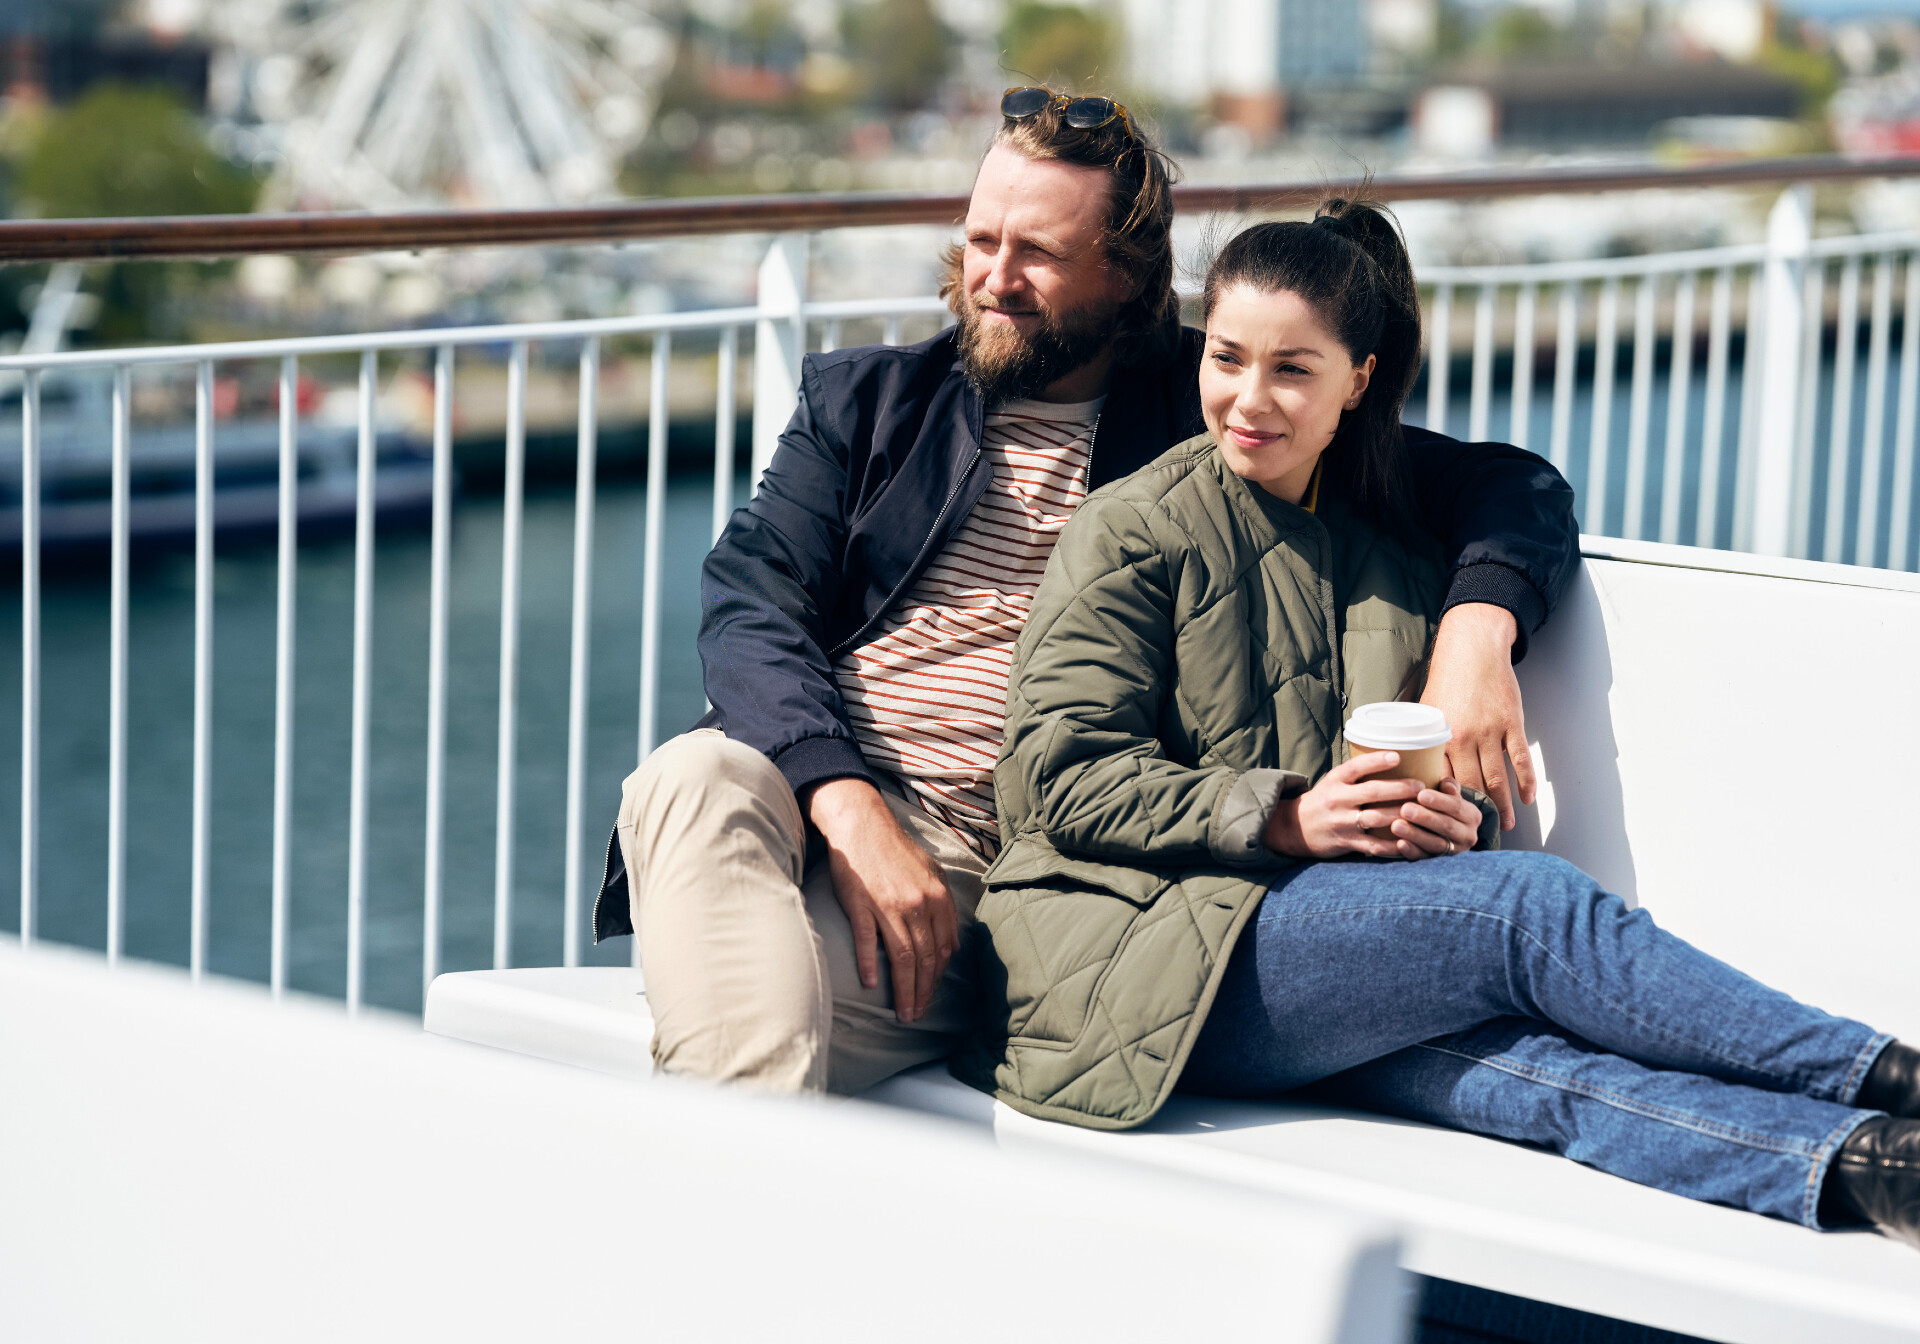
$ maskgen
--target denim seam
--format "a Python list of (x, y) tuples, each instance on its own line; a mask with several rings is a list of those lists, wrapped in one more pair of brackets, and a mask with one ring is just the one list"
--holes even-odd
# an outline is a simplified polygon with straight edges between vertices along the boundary
[[(1732, 1059), (1717, 1049), (1702, 1044), (1670, 1028), (1645, 1020), (1626, 1005), (1615, 1001), (1584, 977), (1549, 946), (1521, 924), (1504, 916), (1446, 905), (1422, 904), (1395, 906), (1392, 911), (1423, 910), (1494, 921), (1515, 932), (1535, 946), (1574, 981), (1583, 987), (1605, 1006), (1645, 1030), (1700, 1052), (1739, 1073), (1757, 1074), (1780, 1081), (1784, 1085), (1776, 1090), (1795, 1092), (1802, 1090), (1800, 1081)], [(1390, 912), (1369, 906), (1316, 911), (1286, 912), (1277, 915), (1281, 919), (1301, 919), (1330, 914), (1379, 916)]]
[(1864, 1086), (1865, 1076), (1884, 1049), (1894, 1041), (1896, 1037), (1886, 1033), (1876, 1033), (1857, 1057), (1836, 1098), (1843, 1104), (1852, 1105), (1856, 1103), (1860, 1088)]
[(1482, 1064), (1520, 1078), (1588, 1098), (1622, 1111), (1753, 1149), (1791, 1157), (1814, 1158), (1819, 1150), (1816, 1144), (1783, 1146), (1777, 1141), (1736, 1128), (1720, 1126), (1683, 1112), (1677, 1112), (1586, 1085), (1546, 1071), (1493, 1057), (1479, 1056), (1430, 1044), (1422, 1044), (1419, 1048)]

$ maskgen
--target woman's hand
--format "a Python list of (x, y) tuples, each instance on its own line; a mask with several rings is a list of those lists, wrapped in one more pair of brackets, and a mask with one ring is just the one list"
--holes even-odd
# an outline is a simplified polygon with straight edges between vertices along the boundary
[[(1374, 752), (1357, 756), (1334, 768), (1306, 793), (1281, 802), (1269, 817), (1262, 840), (1273, 851), (1301, 858), (1333, 858), (1350, 853), (1386, 858), (1415, 859), (1470, 850), (1478, 838), (1479, 813), (1450, 778), (1433, 790), (1412, 779), (1369, 779), (1398, 767), (1401, 758), (1394, 752)], [(1393, 839), (1371, 835), (1367, 831), (1389, 827)]]
[(1400, 808), (1400, 817), (1390, 824), (1402, 856), (1408, 859), (1467, 852), (1473, 848), (1479, 839), (1480, 811), (1472, 802), (1464, 798), (1460, 784), (1451, 777), (1441, 781), (1437, 789), (1421, 789), (1413, 802)]

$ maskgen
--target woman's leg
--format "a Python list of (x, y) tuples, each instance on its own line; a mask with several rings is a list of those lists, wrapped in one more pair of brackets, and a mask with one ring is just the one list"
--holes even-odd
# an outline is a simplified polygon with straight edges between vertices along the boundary
[(1720, 1081), (1696, 1073), (1650, 1069), (1531, 1018), (1505, 1017), (1464, 1032), (1437, 1038), (1359, 1066), (1314, 1085), (1313, 1094), (1358, 1107), (1484, 1134), (1532, 1143), (1617, 1176), (1695, 1199), (1740, 1207), (1818, 1228), (1822, 1186), (1835, 1155), (1856, 1127), (1875, 1116), (1837, 1103)]
[(1182, 1083), (1194, 1090), (1270, 1096), (1414, 1045), (1512, 1015), (1541, 1020), (1639, 1064), (1851, 1105), (1868, 1070), (1890, 1038), (1774, 991), (1662, 930), (1571, 865), (1541, 854), (1495, 852), (1396, 864), (1343, 862), (1306, 865), (1270, 890), (1234, 957)]
[(1890, 1038), (1772, 990), (1671, 936), (1563, 861), (1534, 854), (1492, 854), (1429, 860), (1414, 865), (1324, 864), (1304, 868), (1271, 891), (1236, 949), (1180, 1084), (1190, 1091), (1269, 1096), (1317, 1081), (1346, 1101), (1468, 1130), (1529, 1141), (1643, 1184), (1820, 1226), (1823, 1194), (1842, 1221), (1864, 1219), (1920, 1246), (1920, 1120), (1892, 1120), (1856, 1105), (1860, 1088)]

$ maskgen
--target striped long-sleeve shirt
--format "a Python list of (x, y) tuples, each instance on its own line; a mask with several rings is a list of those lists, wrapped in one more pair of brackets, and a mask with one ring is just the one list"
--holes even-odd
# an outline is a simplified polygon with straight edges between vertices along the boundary
[(882, 623), (873, 639), (843, 656), (836, 665), (837, 679), (861, 748), (871, 764), (895, 775), (928, 812), (951, 827), (974, 849), (990, 859), (999, 846), (991, 776), (1001, 742), (1013, 648), (1060, 530), (1086, 494), (1088, 459), (1101, 401), (1073, 404), (1013, 401), (996, 408), (985, 421), (981, 467), (993, 470), (992, 482), (961, 526)]

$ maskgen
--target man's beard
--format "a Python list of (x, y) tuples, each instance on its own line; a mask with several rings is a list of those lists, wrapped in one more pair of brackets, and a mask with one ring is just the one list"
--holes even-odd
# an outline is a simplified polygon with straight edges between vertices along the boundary
[(1039, 309), (1039, 327), (1028, 335), (1009, 323), (987, 323), (978, 299), (956, 294), (953, 302), (958, 328), (958, 349), (964, 373), (989, 406), (1037, 395), (1056, 382), (1089, 364), (1111, 341), (1114, 311), (1103, 307), (1076, 309), (1060, 315)]

